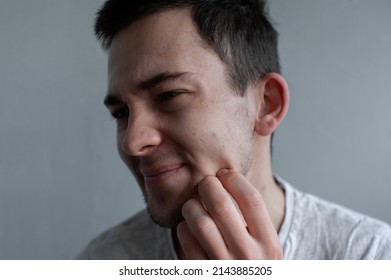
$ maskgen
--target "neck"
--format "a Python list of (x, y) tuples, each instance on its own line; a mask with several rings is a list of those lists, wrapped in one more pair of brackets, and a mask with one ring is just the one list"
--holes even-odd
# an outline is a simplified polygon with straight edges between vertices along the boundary
[(253, 166), (247, 176), (250, 181), (253, 185), (260, 193), (265, 203), (269, 213), (269, 215), (276, 231), (278, 232), (284, 219), (285, 211), (285, 195), (283, 190), (276, 181), (273, 175), (272, 169), (269, 139), (260, 139), (265, 142), (255, 145)]
[[(263, 149), (259, 148), (259, 151), (255, 151), (255, 155), (259, 158), (254, 160), (253, 165), (247, 177), (253, 185), (259, 192), (262, 196), (267, 208), (271, 220), (273, 224), (276, 231), (278, 232), (284, 219), (285, 211), (285, 195), (283, 190), (278, 184), (273, 175), (271, 162), (271, 158), (269, 150), (269, 145), (258, 145), (258, 147), (267, 147), (267, 149)], [(262, 157), (258, 155), (268, 155)]]

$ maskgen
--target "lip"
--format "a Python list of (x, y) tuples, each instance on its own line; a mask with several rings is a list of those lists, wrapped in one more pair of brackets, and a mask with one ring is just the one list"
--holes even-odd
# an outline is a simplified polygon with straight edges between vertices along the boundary
[(183, 164), (179, 164), (177, 165), (176, 165), (164, 167), (150, 169), (146, 168), (145, 169), (141, 168), (140, 171), (140, 172), (146, 179), (148, 178), (152, 178), (167, 175), (171, 173), (173, 173), (180, 169), (182, 166), (183, 168)]
[(160, 192), (162, 188), (164, 188), (172, 186), (175, 179), (179, 174), (183, 168), (184, 164), (172, 166), (155, 169), (146, 170), (140, 169), (141, 173), (144, 177), (144, 184), (146, 188), (147, 188), (149, 192), (153, 192), (157, 191)]

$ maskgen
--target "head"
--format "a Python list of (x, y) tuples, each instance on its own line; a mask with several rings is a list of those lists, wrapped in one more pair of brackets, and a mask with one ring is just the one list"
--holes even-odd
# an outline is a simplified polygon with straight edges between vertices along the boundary
[(197, 195), (197, 184), (205, 175), (214, 175), (221, 168), (233, 168), (252, 178), (259, 177), (254, 175), (264, 159), (269, 157), (266, 150), (258, 147), (269, 145), (272, 133), (287, 112), (287, 87), (279, 72), (277, 44), (277, 33), (267, 18), (263, 1), (166, 0), (142, 1), (108, 0), (99, 13), (95, 27), (96, 34), (109, 54), (109, 93), (104, 102), (117, 120), (117, 141), (119, 153), (136, 178), (144, 195), (150, 213), (155, 222), (163, 226), (175, 226), (181, 219), (181, 205), (190, 198)]
[(268, 18), (265, 8), (265, 2), (260, 0), (157, 0), (153, 1), (143, 0), (130, 1), (112, 0), (106, 2), (98, 14), (95, 26), (95, 33), (105, 49), (109, 49), (113, 39), (118, 32), (138, 20), (158, 12), (174, 8), (187, 7), (192, 8), (192, 18), (204, 45), (214, 51), (225, 65), (229, 81), (234, 89), (240, 94), (244, 94), (249, 83), (256, 81), (262, 76), (271, 72), (280, 73), (278, 50), (278, 35)]

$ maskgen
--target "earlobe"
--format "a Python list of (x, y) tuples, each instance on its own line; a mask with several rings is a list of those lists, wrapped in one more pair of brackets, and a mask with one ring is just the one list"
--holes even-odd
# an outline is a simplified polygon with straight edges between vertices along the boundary
[(261, 96), (260, 101), (258, 105), (257, 114), (255, 124), (255, 130), (258, 134), (262, 136), (266, 136), (271, 135), (282, 121), (287, 113), (288, 109), (289, 101), (289, 89), (287, 84), (284, 78), (280, 74), (276, 73), (269, 73), (262, 77), (258, 84), (258, 89)]

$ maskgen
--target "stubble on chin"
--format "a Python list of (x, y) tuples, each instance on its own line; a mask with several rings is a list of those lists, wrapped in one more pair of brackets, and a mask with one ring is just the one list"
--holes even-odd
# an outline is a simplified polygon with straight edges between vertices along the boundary
[(165, 162), (174, 161), (180, 161), (185, 158), (185, 153), (181, 150), (176, 150), (173, 152), (161, 152), (149, 157), (141, 158), (134, 157), (127, 165), (132, 167), (130, 168), (142, 192), (147, 211), (149, 214), (152, 221), (159, 226), (166, 228), (174, 228), (183, 220), (182, 213), (182, 205), (197, 193), (196, 189), (191, 193), (181, 199), (174, 202), (173, 205), (166, 207), (165, 204), (170, 204), (169, 201), (168, 194), (163, 193), (158, 197), (151, 198), (146, 192), (145, 187), (143, 187), (144, 181), (143, 176), (139, 170), (140, 163), (150, 165), (156, 165), (158, 166)]
[(142, 192), (147, 211), (149, 214), (152, 221), (159, 226), (166, 228), (175, 228), (179, 223), (183, 221), (182, 210), (183, 205), (189, 200), (198, 196), (198, 191), (197, 187), (195, 187), (186, 190), (179, 195), (175, 195), (175, 199), (171, 196), (175, 194), (166, 193), (162, 193), (157, 196), (151, 196), (146, 193), (145, 190)]
[(150, 216), (152, 221), (159, 226), (166, 228), (175, 228), (183, 219), (182, 212), (182, 208), (183, 204), (195, 195), (191, 195), (188, 197), (184, 198), (180, 201), (175, 203), (175, 205), (170, 207), (170, 209), (166, 209), (169, 207), (159, 206), (163, 204), (162, 202), (161, 204), (157, 203), (153, 204), (146, 199), (144, 194), (144, 202), (145, 200), (147, 210)]
[(153, 212), (147, 205), (147, 210), (150, 216), (152, 221), (157, 225), (164, 228), (176, 228), (176, 227), (183, 219), (181, 212), (182, 211), (176, 211), (166, 216), (167, 215), (163, 215)]

